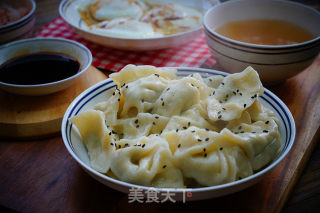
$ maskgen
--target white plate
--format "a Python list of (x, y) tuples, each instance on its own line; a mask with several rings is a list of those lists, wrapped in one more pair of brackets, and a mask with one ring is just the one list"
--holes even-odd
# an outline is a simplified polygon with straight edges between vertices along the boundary
[[(283, 149), (276, 159), (262, 170), (246, 178), (225, 184), (214, 186), (198, 188), (176, 189), (165, 189), (157, 188), (153, 189), (161, 193), (169, 192), (175, 194), (173, 199), (183, 201), (207, 199), (221, 196), (239, 191), (256, 183), (269, 174), (274, 167), (287, 155), (293, 144), (295, 136), (295, 124), (292, 116), (289, 110), (283, 102), (278, 97), (268, 90), (266, 88), (263, 95), (259, 99), (264, 106), (272, 110), (279, 120), (279, 128), (281, 140), (283, 144)], [(147, 191), (150, 187), (141, 186), (114, 179), (98, 172), (90, 167), (90, 162), (85, 147), (72, 130), (72, 125), (69, 121), (70, 118), (86, 110), (91, 108), (98, 103), (107, 100), (111, 95), (116, 85), (111, 79), (107, 79), (91, 87), (79, 95), (71, 104), (66, 111), (62, 123), (62, 138), (67, 149), (72, 156), (82, 167), (87, 173), (100, 182), (114, 189), (128, 194), (132, 188), (138, 188)], [(186, 76), (192, 73), (199, 73), (204, 77), (212, 75), (220, 75), (225, 76), (229, 74), (222, 72), (213, 70), (197, 68), (177, 68), (178, 72), (178, 76)], [(188, 197), (189, 194), (192, 193), (192, 197)]]
[[(110, 48), (126, 50), (137, 51), (155, 50), (175, 47), (188, 42), (192, 40), (196, 37), (201, 34), (202, 30), (202, 26), (189, 31), (172, 35), (153, 38), (146, 38), (140, 39), (134, 38), (125, 38), (109, 36), (96, 33), (90, 31), (86, 29), (78, 11), (80, 5), (83, 0), (62, 0), (60, 4), (59, 11), (60, 15), (69, 25), (74, 31), (82, 37), (90, 41)], [(175, 2), (198, 9), (200, 11), (202, 11), (202, 1), (194, 1), (190, 0), (186, 1), (176, 1)], [(146, 0), (149, 2), (171, 2), (173, 1), (165, 0), (161, 1), (159, 0)]]

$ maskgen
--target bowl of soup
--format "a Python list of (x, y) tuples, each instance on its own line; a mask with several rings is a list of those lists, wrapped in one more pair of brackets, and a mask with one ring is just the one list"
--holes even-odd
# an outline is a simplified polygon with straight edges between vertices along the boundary
[(89, 49), (84, 45), (74, 41), (60, 38), (30, 38), (11, 42), (4, 45), (0, 46), (0, 89), (4, 90), (11, 93), (22, 95), (28, 95), (32, 96), (45, 95), (60, 91), (70, 86), (84, 74), (91, 64), (92, 60), (92, 55)]
[(249, 65), (258, 70), (261, 79), (264, 84), (275, 84), (280, 83), (294, 76), (303, 71), (312, 63), (319, 53), (320, 49), (320, 14), (317, 10), (299, 3), (280, 0), (263, 0), (259, 1), (243, 0), (235, 0), (216, 5), (208, 10), (204, 16), (203, 22), (207, 43), (212, 54), (223, 69), (233, 73), (239, 72)]

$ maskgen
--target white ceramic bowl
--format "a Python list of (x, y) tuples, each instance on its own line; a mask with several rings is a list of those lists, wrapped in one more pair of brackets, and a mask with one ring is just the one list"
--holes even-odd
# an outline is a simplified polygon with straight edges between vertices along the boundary
[[(82, 37), (90, 41), (110, 48), (126, 50), (135, 51), (140, 51), (155, 50), (175, 47), (185, 43), (189, 42), (202, 33), (202, 26), (189, 31), (172, 35), (152, 38), (124, 38), (99, 34), (88, 30), (84, 27), (84, 23), (81, 19), (78, 10), (83, 0), (62, 0), (59, 9), (60, 15), (69, 25), (74, 31)], [(191, 6), (198, 9), (202, 12), (202, 1), (195, 1), (189, 0), (187, 1), (179, 1), (179, 3), (187, 6)], [(170, 0), (162, 0), (164, 1), (156, 0), (148, 0), (148, 2), (170, 2)]]
[[(223, 69), (232, 72), (240, 72), (249, 65), (257, 70), (263, 83), (268, 84), (278, 83), (296, 75), (310, 65), (318, 54), (320, 50), (320, 13), (316, 10), (298, 3), (288, 1), (276, 0), (262, 0), (258, 1), (246, 0), (237, 0), (235, 1), (229, 1), (213, 7), (205, 13), (203, 21), (207, 42), (211, 52)], [(215, 32), (216, 28), (231, 21), (248, 19), (252, 18), (267, 19), (276, 19), (290, 22), (302, 27), (314, 34), (316, 38), (305, 42), (291, 45), (259, 45), (246, 43), (230, 39)]]
[(35, 16), (36, 4), (34, 0), (20, 0), (19, 2), (17, 1), (7, 1), (18, 6), (24, 6), (28, 9), (28, 13), (24, 16), (17, 20), (13, 22), (11, 22), (5, 25), (0, 26), (0, 44), (2, 44), (15, 40), (27, 38), (31, 37), (33, 34), (35, 22)]
[[(170, 189), (169, 191), (175, 194), (174, 199), (182, 201), (185, 199), (188, 200), (198, 200), (218, 197), (238, 191), (248, 187), (256, 183), (270, 173), (275, 166), (287, 155), (293, 144), (295, 136), (295, 124), (292, 116), (289, 110), (283, 102), (267, 89), (266, 88), (264, 94), (259, 99), (265, 107), (271, 109), (279, 120), (279, 128), (281, 140), (283, 144), (283, 149), (276, 159), (262, 170), (246, 178), (229, 183), (215, 186), (199, 188), (175, 189)], [(89, 175), (107, 186), (124, 193), (129, 193), (129, 189), (134, 188), (139, 188), (146, 191), (150, 188), (129, 183), (114, 179), (98, 172), (90, 167), (90, 161), (86, 149), (73, 129), (68, 119), (82, 112), (92, 108), (96, 104), (106, 100), (112, 95), (116, 85), (111, 79), (107, 79), (89, 88), (78, 96), (69, 106), (64, 115), (61, 128), (63, 141), (68, 151), (71, 155)], [(196, 72), (205, 77), (212, 75), (219, 75), (226, 76), (227, 73), (206, 69), (196, 68), (178, 68), (178, 76), (186, 76)], [(167, 192), (168, 189), (155, 188), (154, 190), (161, 192)], [(192, 192), (192, 197), (188, 197), (186, 196), (188, 192)]]
[[(70, 86), (88, 69), (91, 64), (92, 60), (92, 55), (89, 49), (83, 45), (77, 42), (65, 39), (51, 38), (35, 38), (31, 39), (28, 39), (16, 41), (0, 46), (0, 65), (4, 63), (10, 59), (16, 57), (29, 54), (43, 52), (48, 52), (61, 53), (72, 57), (77, 60), (80, 64), (80, 71), (76, 73), (76, 74), (62, 80), (49, 83), (40, 84), (32, 85), (21, 85), (5, 83), (0, 81), (0, 88), (9, 92), (12, 93), (24, 95), (44, 95), (56, 92), (66, 88)], [(43, 70), (44, 72), (47, 70)]]

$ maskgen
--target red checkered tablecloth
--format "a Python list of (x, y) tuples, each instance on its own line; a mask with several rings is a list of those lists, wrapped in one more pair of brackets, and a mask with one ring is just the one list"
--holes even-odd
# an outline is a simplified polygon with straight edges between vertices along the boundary
[(36, 37), (56, 37), (69, 39), (77, 41), (88, 47), (92, 53), (93, 57), (93, 66), (100, 67), (111, 70), (119, 71), (123, 67), (128, 64), (143, 65), (153, 65), (159, 67), (198, 67), (204, 63), (213, 65), (215, 63), (215, 59), (211, 55), (206, 43), (204, 33), (194, 39), (193, 41), (175, 48), (154, 51), (134, 52), (110, 49), (91, 42), (84, 39), (79, 36), (69, 28), (68, 24), (60, 17), (59, 17), (44, 27), (37, 33)]

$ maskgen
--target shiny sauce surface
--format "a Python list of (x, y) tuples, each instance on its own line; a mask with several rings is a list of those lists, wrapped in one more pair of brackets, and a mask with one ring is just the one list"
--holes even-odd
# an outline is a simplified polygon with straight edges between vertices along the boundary
[(23, 85), (34, 85), (54, 82), (65, 79), (74, 75), (80, 71), (80, 66), (79, 62), (75, 59), (69, 56), (59, 53), (44, 52), (38, 53), (25, 55), (16, 57), (9, 60), (4, 63), (0, 66), (0, 82), (12, 84)]
[(239, 41), (247, 43), (259, 44), (266, 45), (287, 45), (304, 42), (316, 38), (313, 34), (307, 30), (295, 24), (285, 21), (280, 20), (258, 19), (247, 19), (245, 20), (235, 21), (229, 22), (215, 29), (216, 32), (226, 37)]

